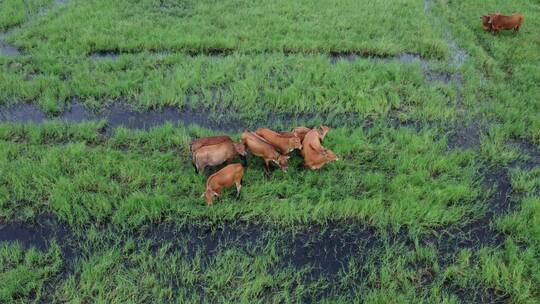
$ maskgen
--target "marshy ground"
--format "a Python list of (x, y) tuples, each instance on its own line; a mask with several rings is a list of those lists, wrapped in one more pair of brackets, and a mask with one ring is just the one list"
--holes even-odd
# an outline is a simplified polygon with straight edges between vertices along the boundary
[[(536, 303), (540, 302), (540, 8), (537, 1), (357, 1), (199, 1), (14, 0), (0, 2), (0, 303), (126, 303), (185, 302), (406, 303)], [(267, 177), (261, 160), (249, 156), (240, 200), (228, 189), (209, 209), (201, 197), (206, 175), (196, 175), (190, 163), (189, 144), (194, 137), (226, 133), (237, 139), (243, 129), (263, 126), (278, 129), (325, 123), (333, 127), (324, 143), (343, 159), (315, 172), (304, 169), (300, 157), (292, 157), (288, 173), (275, 170)], [(526, 19), (520, 33), (503, 32), (498, 38), (482, 31), (480, 16), (490, 11), (522, 12)]]

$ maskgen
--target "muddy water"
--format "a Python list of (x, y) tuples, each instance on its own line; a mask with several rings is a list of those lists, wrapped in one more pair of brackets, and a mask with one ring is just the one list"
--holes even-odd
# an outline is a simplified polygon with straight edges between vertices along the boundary
[(15, 47), (10, 45), (5, 42), (5, 39), (8, 35), (8, 33), (1, 33), (0, 36), (0, 55), (11, 56), (15, 56), (20, 54), (20, 51)]
[(378, 248), (382, 245), (382, 240), (375, 230), (369, 227), (360, 225), (357, 223), (331, 223), (325, 228), (314, 226), (302, 229), (288, 236), (282, 237), (283, 245), (283, 262), (287, 265), (299, 268), (310, 266), (312, 267), (312, 275), (316, 277), (322, 274), (329, 275), (334, 275), (346, 267), (350, 258), (361, 259), (370, 254), (370, 249)]
[(96, 61), (101, 60), (109, 60), (113, 61), (117, 60), (120, 55), (120, 53), (113, 51), (101, 51), (99, 52), (95, 52), (90, 54), (89, 56), (91, 59)]
[(475, 119), (467, 124), (455, 125), (452, 132), (448, 138), (448, 146), (450, 150), (457, 149), (478, 149), (480, 146), (480, 134), (482, 129), (480, 119)]
[(354, 54), (331, 54), (329, 57), (331, 64), (336, 64), (341, 61), (344, 61), (349, 63), (353, 63), (360, 59), (367, 59), (377, 63), (397, 62), (401, 62), (409, 65), (412, 64), (419, 63), (425, 80), (429, 83), (441, 82), (447, 84), (453, 81), (453, 76), (451, 73), (442, 71), (437, 71), (430, 69), (428, 60), (422, 58), (420, 55), (407, 53), (403, 53), (395, 56), (385, 57), (379, 57), (371, 56), (365, 57)]
[(73, 238), (72, 234), (68, 227), (61, 223), (52, 216), (46, 215), (38, 217), (35, 223), (16, 222), (6, 223), (0, 222), (0, 242), (18, 242), (23, 248), (28, 249), (33, 248), (42, 251), (47, 251), (53, 242), (56, 242), (61, 248), (64, 258), (68, 259), (73, 256), (73, 249), (68, 245), (68, 240)]
[(100, 111), (96, 112), (91, 110), (78, 101), (74, 101), (67, 110), (56, 116), (50, 117), (38, 106), (34, 104), (18, 104), (6, 107), (0, 107), (0, 122), (41, 123), (52, 119), (63, 121), (69, 123), (77, 123), (85, 121), (95, 121), (106, 120), (107, 124), (106, 129), (109, 131), (120, 126), (135, 129), (149, 129), (153, 127), (160, 126), (166, 123), (189, 125), (194, 124), (211, 129), (228, 131), (241, 130), (243, 126), (239, 120), (227, 119), (221, 119), (217, 114), (207, 110), (180, 109), (175, 107), (165, 107), (161, 109), (153, 109), (142, 112), (134, 109), (125, 102), (116, 102)]
[(124, 101), (116, 101), (98, 111), (94, 111), (88, 108), (82, 103), (74, 99), (67, 109), (55, 116), (49, 116), (36, 104), (21, 103), (10, 106), (0, 106), (0, 122), (39, 123), (54, 120), (70, 123), (78, 123), (86, 121), (95, 121), (106, 120), (105, 133), (110, 134), (112, 130), (121, 126), (132, 129), (141, 129), (146, 130), (169, 123), (176, 125), (181, 124), (185, 126), (194, 125), (213, 130), (237, 132), (262, 126), (282, 129), (286, 130), (299, 125), (312, 126), (322, 124), (326, 124), (332, 127), (338, 125), (362, 126), (365, 120), (358, 114), (353, 113), (337, 115), (332, 115), (324, 113), (281, 114), (271, 113), (258, 119), (246, 121), (239, 118), (238, 112), (232, 109), (227, 110), (219, 109), (197, 109), (170, 107), (164, 107), (160, 109), (151, 109), (144, 111), (136, 110)]

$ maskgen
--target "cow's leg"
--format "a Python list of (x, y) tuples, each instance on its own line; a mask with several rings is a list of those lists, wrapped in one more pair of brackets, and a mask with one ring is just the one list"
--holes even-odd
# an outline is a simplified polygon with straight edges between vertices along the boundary
[(269, 177), (270, 175), (269, 160), (266, 160), (265, 158), (265, 173), (266, 177)]
[(515, 32), (519, 32), (520, 26), (521, 25), (517, 25), (514, 29)]
[(202, 175), (204, 173), (205, 165), (200, 163), (197, 163), (196, 166), (197, 171), (199, 175)]
[(241, 184), (241, 180), (240, 180), (236, 182), (236, 187), (237, 191), (236, 198), (238, 199), (240, 195), (240, 191), (242, 186)]

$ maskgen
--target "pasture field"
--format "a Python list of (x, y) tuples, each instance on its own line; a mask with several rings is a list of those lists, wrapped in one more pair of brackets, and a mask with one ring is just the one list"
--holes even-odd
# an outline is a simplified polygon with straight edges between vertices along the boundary
[[(0, 0), (0, 303), (530, 303), (540, 303), (540, 5), (538, 1), (352, 0), (326, 1), (160, 0)], [(237, 140), (244, 128), (268, 127), (285, 131), (299, 125), (315, 126), (323, 123), (332, 127), (323, 144), (341, 158), (317, 171), (306, 170), (298, 153), (293, 153), (286, 173), (276, 169), (265, 175), (263, 161), (249, 154), (240, 198), (227, 188), (210, 208), (200, 196), (213, 168), (198, 176), (191, 165), (189, 144), (194, 138), (225, 133)], [(505, 31), (496, 37), (482, 30), (480, 16), (493, 11), (524, 13), (525, 21), (520, 33)]]

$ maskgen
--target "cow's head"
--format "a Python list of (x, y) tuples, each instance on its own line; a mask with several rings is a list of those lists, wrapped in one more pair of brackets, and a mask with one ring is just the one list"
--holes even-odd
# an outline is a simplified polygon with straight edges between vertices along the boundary
[(289, 144), (291, 148), (291, 151), (295, 149), (302, 149), (302, 145), (301, 140), (300, 138), (296, 136), (293, 136), (289, 138)]
[(284, 155), (280, 155), (277, 160), (278, 161), (274, 160), (274, 161), (280, 168), (283, 172), (287, 172), (288, 168), (288, 162), (289, 156)]
[(330, 129), (331, 128), (325, 125), (322, 125), (319, 127), (320, 139), (323, 140), (328, 132), (329, 132)]
[(212, 205), (213, 200), (214, 196), (218, 196), (219, 194), (213, 190), (209, 188), (207, 188), (205, 192), (201, 195), (201, 197), (205, 197), (207, 202), (207, 205), (210, 206)]
[(247, 152), (246, 151), (245, 145), (243, 141), (239, 141), (241, 142), (237, 142), (233, 143), (234, 148), (238, 155), (242, 156), (246, 156)]
[(323, 155), (324, 153), (324, 156), (328, 162), (331, 161), (335, 161), (339, 160), (339, 159), (336, 154), (332, 151), (328, 149), (325, 149)]
[(491, 30), (491, 22), (492, 24), (491, 16), (489, 15), (485, 15), (481, 17), (483, 25), (483, 27), (484, 31), (488, 31)]

